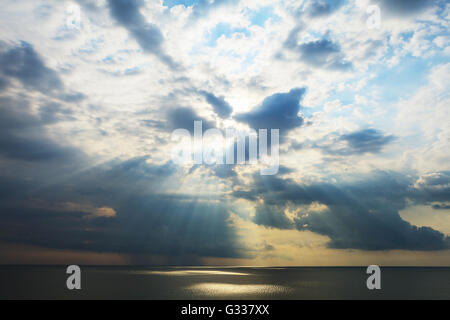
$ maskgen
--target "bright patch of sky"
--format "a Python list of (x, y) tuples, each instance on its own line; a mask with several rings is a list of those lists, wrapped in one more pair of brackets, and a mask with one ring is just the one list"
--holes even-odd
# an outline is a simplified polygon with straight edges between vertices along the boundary
[(218, 39), (223, 36), (227, 38), (230, 38), (233, 34), (238, 33), (240, 33), (246, 36), (250, 36), (250, 32), (248, 29), (244, 28), (233, 28), (230, 24), (226, 23), (218, 23), (211, 31), (207, 32), (207, 45), (212, 47), (216, 46), (217, 42)]
[(252, 25), (257, 25), (261, 27), (263, 27), (267, 20), (271, 19), (275, 22), (280, 21), (281, 18), (274, 13), (274, 8), (271, 6), (265, 6), (263, 7), (262, 7), (257, 10), (252, 11), (254, 10), (249, 11), (250, 20)]
[(164, 0), (163, 3), (163, 5), (168, 7), (171, 8), (178, 5), (183, 5), (186, 7), (192, 6), (198, 3), (200, 1), (198, 0)]

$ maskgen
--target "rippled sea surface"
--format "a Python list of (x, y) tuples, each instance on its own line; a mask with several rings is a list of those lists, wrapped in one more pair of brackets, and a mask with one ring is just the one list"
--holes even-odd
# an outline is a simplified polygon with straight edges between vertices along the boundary
[(1, 266), (0, 271), (0, 299), (157, 299), (223, 299), (227, 300), (254, 299), (272, 300), (281, 299), (436, 299), (450, 299), (450, 268), (382, 268), (382, 291), (369, 291), (366, 286), (367, 275), (365, 268), (352, 267), (320, 268), (301, 267), (297, 268), (198, 268), (186, 267), (164, 268), (122, 267), (82, 267), (82, 291), (67, 291), (66, 286), (67, 274), (64, 266)]

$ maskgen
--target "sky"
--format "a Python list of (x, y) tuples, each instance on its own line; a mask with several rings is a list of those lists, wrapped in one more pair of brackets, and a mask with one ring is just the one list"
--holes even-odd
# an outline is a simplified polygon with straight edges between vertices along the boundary
[[(98, 0), (2, 0), (0, 24), (0, 264), (105, 264), (289, 266), (366, 265), (421, 265), (450, 266), (450, 43), (449, 32), (450, 2), (442, 0)], [(172, 156), (180, 142), (172, 135), (177, 128), (194, 135), (194, 121), (201, 121), (203, 130), (268, 130), (269, 147), (274, 145), (274, 129), (279, 131), (279, 164), (275, 174), (261, 175), (263, 164), (178, 163)]]

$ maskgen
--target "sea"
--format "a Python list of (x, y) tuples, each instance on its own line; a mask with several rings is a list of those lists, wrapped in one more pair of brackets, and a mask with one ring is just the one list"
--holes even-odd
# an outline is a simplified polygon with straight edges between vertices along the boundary
[(446, 300), (450, 299), (450, 267), (381, 267), (381, 290), (369, 290), (366, 283), (369, 276), (366, 272), (366, 268), (358, 267), (205, 267), (151, 267), (81, 266), (81, 290), (69, 290), (66, 283), (69, 276), (66, 272), (67, 266), (0, 266), (0, 300), (16, 299), (101, 300), (127, 300), (131, 299), (146, 300), (361, 300), (376, 300), (433, 299)]

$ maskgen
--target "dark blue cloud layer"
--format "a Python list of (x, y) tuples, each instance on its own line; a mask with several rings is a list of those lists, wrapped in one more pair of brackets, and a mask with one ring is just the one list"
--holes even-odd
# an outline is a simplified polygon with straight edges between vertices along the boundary
[(282, 229), (292, 229), (295, 227), (292, 223), (284, 213), (284, 206), (262, 204), (257, 206), (256, 209), (255, 215), (252, 220), (255, 224), (271, 228)]
[(332, 71), (349, 71), (353, 68), (353, 64), (345, 59), (345, 56), (341, 49), (340, 45), (337, 43), (325, 38), (318, 40), (298, 44), (298, 35), (304, 28), (304, 26), (300, 25), (291, 30), (284, 43), (284, 48), (297, 53), (299, 57), (299, 59), (307, 64), (317, 68), (323, 68)]
[(418, 13), (422, 11), (435, 5), (438, 1), (432, 0), (372, 0), (372, 4), (380, 5), (381, 11), (388, 14), (403, 15), (413, 15)]
[(0, 46), (0, 71), (3, 76), (17, 79), (27, 88), (45, 93), (57, 92), (63, 89), (63, 84), (57, 73), (53, 70), (45, 66), (42, 60), (30, 45), (24, 42), (22, 42), (20, 46), (14, 47)]
[(46, 66), (43, 60), (30, 44), (22, 41), (19, 45), (12, 45), (0, 42), (0, 91), (5, 90), (9, 87), (14, 86), (14, 80), (16, 80), (27, 90), (40, 92), (45, 95), (67, 102), (77, 102), (81, 101), (85, 98), (83, 94), (75, 92), (68, 92), (65, 87), (63, 82), (58, 73), (58, 72)]
[(351, 149), (352, 149), (357, 153), (376, 153), (380, 151), (382, 147), (391, 142), (395, 138), (392, 136), (386, 136), (381, 132), (377, 130), (373, 129), (365, 129), (349, 134), (345, 134), (341, 136), (341, 140), (346, 141)]
[(344, 0), (312, 0), (308, 5), (306, 10), (309, 16), (313, 18), (323, 17), (328, 16), (335, 12), (336, 11), (344, 4)]
[[(64, 146), (48, 136), (46, 126), (62, 121), (74, 120), (70, 104), (76, 104), (86, 97), (80, 93), (68, 92), (58, 72), (46, 66), (43, 60), (30, 44), (22, 42), (18, 45), (0, 44), (0, 78), (3, 82), (4, 96), (0, 98), (0, 156), (11, 160), (32, 162), (51, 161), (71, 158), (77, 160), (83, 153), (70, 147)], [(30, 101), (27, 95), (12, 93), (9, 87), (18, 90), (22, 89), (27, 92), (40, 92), (43, 96), (37, 101)]]
[[(169, 162), (163, 165), (150, 165), (145, 158), (138, 158), (123, 162), (116, 161), (92, 167), (93, 160), (87, 157), (78, 149), (64, 145), (62, 140), (56, 142), (47, 132), (48, 126), (73, 119), (71, 104), (79, 102), (84, 96), (80, 94), (67, 92), (58, 73), (47, 67), (36, 51), (29, 44), (23, 43), (18, 46), (0, 45), (0, 77), (5, 96), (0, 98), (0, 241), (4, 243), (18, 243), (53, 248), (99, 252), (138, 253), (171, 256), (177, 259), (185, 256), (246, 257), (249, 252), (237, 243), (238, 239), (233, 228), (228, 225), (229, 213), (224, 204), (207, 202), (194, 196), (171, 195), (165, 192), (168, 179), (176, 174), (178, 168)], [(149, 123), (166, 129), (185, 127), (192, 129), (194, 120), (204, 120), (204, 128), (213, 127), (189, 108), (175, 108), (168, 111), (168, 120)], [(40, 92), (44, 96), (38, 101), (30, 101), (28, 95), (15, 95), (7, 89), (19, 84), (23, 90)], [(113, 208), (117, 214), (112, 217), (95, 216), (92, 210), (103, 207)], [(126, 23), (134, 17), (132, 11), (125, 15), (122, 22)], [(63, 206), (68, 203), (77, 204), (74, 208)], [(81, 209), (84, 205), (91, 208), (91, 212)]]
[[(370, 153), (374, 154), (382, 152), (384, 147), (391, 143), (396, 139), (394, 136), (385, 134), (379, 130), (370, 128), (372, 129), (364, 129), (345, 134), (340, 134), (334, 133), (328, 135), (322, 139), (311, 143), (311, 148), (319, 149), (324, 153), (329, 155), (342, 156), (361, 155)], [(293, 144), (293, 147), (299, 149), (307, 147), (309, 143), (305, 143), (298, 145)]]
[[(162, 165), (152, 165), (147, 162), (148, 156), (123, 162), (115, 161), (73, 174), (66, 180), (58, 176), (58, 183), (53, 184), (45, 183), (45, 187), (36, 188), (36, 183), (40, 183), (47, 173), (33, 171), (33, 181), (17, 178), (13, 179), (0, 175), (1, 186), (0, 193), (0, 240), (7, 242), (22, 243), (52, 248), (132, 254), (164, 255), (172, 257), (201, 256), (237, 258), (248, 257), (248, 251), (238, 243), (238, 238), (233, 227), (228, 224), (230, 216), (226, 206), (220, 203), (212, 203), (190, 195), (165, 193), (168, 181), (172, 178), (176, 179), (177, 167), (169, 162)], [(93, 208), (108, 207), (113, 208), (118, 214), (113, 217), (95, 217), (90, 213), (74, 209), (63, 210), (59, 205), (63, 203), (90, 204)], [(55, 172), (54, 165), (47, 170)]]
[(171, 131), (179, 129), (186, 129), (193, 134), (195, 121), (202, 121), (202, 130), (204, 131), (209, 129), (214, 128), (214, 124), (202, 117), (197, 114), (192, 108), (186, 107), (175, 107), (173, 108), (169, 108), (166, 113), (167, 129)]
[(128, 30), (130, 34), (134, 37), (144, 51), (155, 55), (164, 63), (172, 69), (178, 69), (179, 65), (168, 55), (165, 52), (163, 48), (164, 38), (159, 28), (155, 25), (146, 21), (144, 16), (139, 11), (143, 3), (141, 0), (108, 0), (111, 16), (116, 19), (117, 22)]
[(295, 49), (300, 53), (302, 61), (315, 67), (319, 67), (334, 70), (346, 71), (352, 68), (352, 62), (346, 61), (342, 53), (339, 45), (327, 39), (320, 39), (322, 40), (313, 41), (305, 43), (298, 45)]
[(226, 102), (224, 97), (218, 97), (213, 94), (209, 92), (203, 90), (199, 92), (202, 96), (204, 96), (208, 103), (212, 106), (215, 113), (220, 117), (225, 119), (229, 117), (233, 111), (233, 108)]
[[(374, 175), (365, 179), (352, 182), (328, 183), (319, 183), (308, 185), (300, 185), (288, 179), (282, 179), (271, 176), (254, 176), (254, 187), (246, 193), (236, 193), (235, 196), (245, 198), (252, 201), (265, 201), (262, 210), (257, 210), (254, 221), (259, 224), (274, 228), (284, 229), (295, 228), (299, 230), (307, 230), (330, 237), (329, 247), (343, 249), (382, 250), (402, 249), (407, 250), (442, 250), (450, 248), (450, 239), (438, 231), (428, 227), (416, 227), (405, 221), (399, 216), (399, 211), (406, 207), (408, 199), (421, 203), (425, 203), (423, 197), (424, 190), (412, 188), (412, 182), (403, 176), (393, 173), (378, 172)], [(304, 206), (319, 203), (325, 205), (326, 209), (319, 211), (302, 211), (292, 223), (284, 213), (285, 206)], [(447, 185), (445, 192), (440, 196), (450, 200), (450, 190)], [(428, 201), (440, 197), (428, 197)]]
[(416, 192), (414, 196), (424, 202), (446, 202), (450, 201), (450, 171), (443, 171), (441, 172), (431, 173), (423, 176), (416, 182), (415, 187)]
[(261, 104), (253, 110), (247, 113), (236, 115), (235, 120), (246, 123), (252, 128), (256, 130), (261, 129), (280, 129), (280, 134), (282, 135), (293, 129), (303, 126), (304, 120), (299, 114), (301, 106), (300, 107), (300, 102), (305, 93), (305, 88), (296, 88), (287, 93), (278, 93), (266, 98)]

